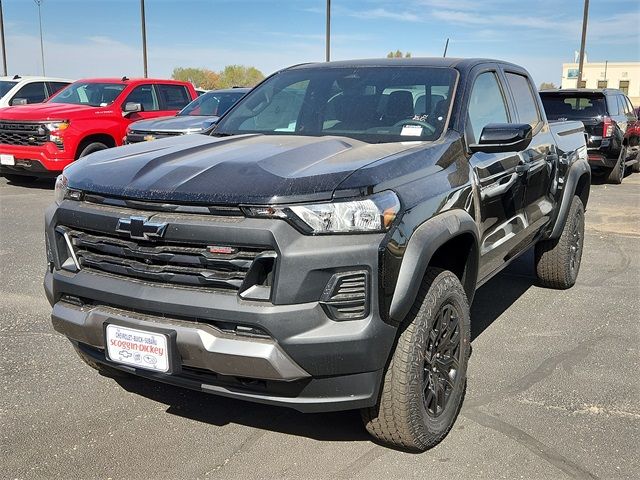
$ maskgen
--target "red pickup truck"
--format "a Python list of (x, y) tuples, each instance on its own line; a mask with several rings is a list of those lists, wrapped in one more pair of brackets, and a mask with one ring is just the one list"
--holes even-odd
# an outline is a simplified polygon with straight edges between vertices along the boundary
[(58, 174), (64, 167), (80, 157), (99, 150), (122, 145), (128, 124), (139, 120), (175, 114), (198, 96), (191, 83), (168, 80), (142, 79), (129, 79), (125, 77), (119, 79), (107, 78), (79, 80), (56, 94), (45, 103), (11, 107), (0, 109), (0, 175), (22, 181)]

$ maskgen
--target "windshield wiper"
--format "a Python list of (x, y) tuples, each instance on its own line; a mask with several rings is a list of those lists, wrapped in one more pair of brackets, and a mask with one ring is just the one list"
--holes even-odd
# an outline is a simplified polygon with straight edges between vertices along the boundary
[(222, 137), (232, 136), (234, 135), (233, 133), (219, 132), (214, 131), (210, 134), (211, 136)]

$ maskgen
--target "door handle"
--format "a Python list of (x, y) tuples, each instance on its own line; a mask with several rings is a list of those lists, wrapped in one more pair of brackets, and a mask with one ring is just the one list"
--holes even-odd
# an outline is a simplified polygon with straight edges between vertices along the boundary
[(513, 173), (508, 177), (503, 177), (500, 181), (500, 183), (490, 185), (486, 187), (481, 189), (481, 198), (483, 199), (496, 197), (504, 194), (511, 188), (518, 178), (518, 173)]
[(531, 163), (527, 162), (522, 162), (517, 165), (516, 164), (515, 170), (516, 174), (521, 176), (527, 172), (531, 169)]

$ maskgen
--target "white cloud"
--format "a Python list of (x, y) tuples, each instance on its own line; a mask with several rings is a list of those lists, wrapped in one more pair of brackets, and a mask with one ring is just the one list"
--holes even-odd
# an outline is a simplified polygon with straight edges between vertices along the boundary
[(396, 12), (381, 8), (371, 9), (373, 10), (353, 11), (348, 14), (353, 17), (368, 19), (387, 19), (400, 21), (415, 22), (421, 21), (420, 17), (414, 13), (406, 11), (400, 11)]
[[(232, 46), (228, 48), (210, 46), (194, 47), (190, 45), (174, 44), (170, 46), (161, 46), (149, 45), (148, 56), (149, 76), (165, 78), (169, 77), (174, 67), (183, 66), (205, 67), (215, 70), (219, 70), (230, 64), (240, 64), (256, 66), (266, 75), (276, 70), (293, 64), (311, 61), (322, 61), (324, 57), (324, 38), (300, 38), (292, 42), (291, 38), (284, 37), (265, 41), (257, 41), (253, 44), (246, 42), (242, 47)], [(142, 50), (140, 46), (132, 46), (106, 36), (93, 36), (70, 42), (55, 40), (47, 40), (45, 44), (45, 63), (47, 75), (74, 79), (105, 76), (119, 77), (123, 75), (133, 77), (142, 76)], [(6, 37), (8, 69), (10, 74), (41, 75), (40, 48), (39, 37), (20, 34)]]

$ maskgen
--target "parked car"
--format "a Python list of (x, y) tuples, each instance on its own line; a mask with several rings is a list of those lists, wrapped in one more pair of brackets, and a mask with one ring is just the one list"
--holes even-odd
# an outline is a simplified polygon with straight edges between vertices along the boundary
[(219, 121), (211, 135), (186, 135), (99, 152), (68, 167), (56, 182), (56, 202), (46, 211), (47, 268), (44, 283), (55, 329), (68, 337), (83, 360), (109, 376), (127, 373), (227, 397), (295, 408), (304, 412), (361, 409), (366, 429), (382, 442), (418, 452), (436, 445), (452, 427), (464, 397), (470, 346), (470, 309), (476, 289), (533, 246), (539, 283), (560, 290), (573, 286), (580, 269), (590, 177), (582, 122), (547, 123), (541, 101), (526, 70), (510, 63), (479, 59), (417, 58), (306, 64), (279, 71), (251, 91)]
[(637, 154), (638, 140), (637, 130), (630, 130), (627, 136), (627, 129), (637, 122), (638, 118), (629, 99), (622, 91), (615, 89), (564, 89), (562, 90), (547, 90), (540, 93), (547, 116), (550, 121), (561, 120), (578, 120), (584, 123), (587, 142), (589, 163), (595, 167), (604, 169), (607, 173), (607, 180), (611, 183), (621, 183), (624, 177), (626, 167), (631, 165), (633, 172), (640, 172), (640, 159)]
[(55, 176), (66, 166), (79, 158), (99, 150), (122, 145), (127, 126), (134, 121), (174, 114), (197, 97), (191, 83), (168, 80), (140, 79), (112, 78), (79, 80), (56, 94), (43, 104), (18, 106), (0, 110), (0, 174), (21, 181), (32, 180), (40, 176)]
[(251, 89), (248, 88), (235, 88), (210, 91), (200, 96), (180, 111), (177, 115), (169, 117), (162, 117), (151, 120), (144, 120), (133, 123), (128, 127), (126, 142), (131, 143), (153, 140), (166, 137), (185, 134), (200, 133), (208, 129), (231, 107)]
[(25, 76), (13, 75), (15, 76), (4, 76), (0, 77), (0, 108), (16, 105), (21, 105), (44, 102), (48, 98), (67, 86), (73, 82), (71, 80), (49, 77)]

